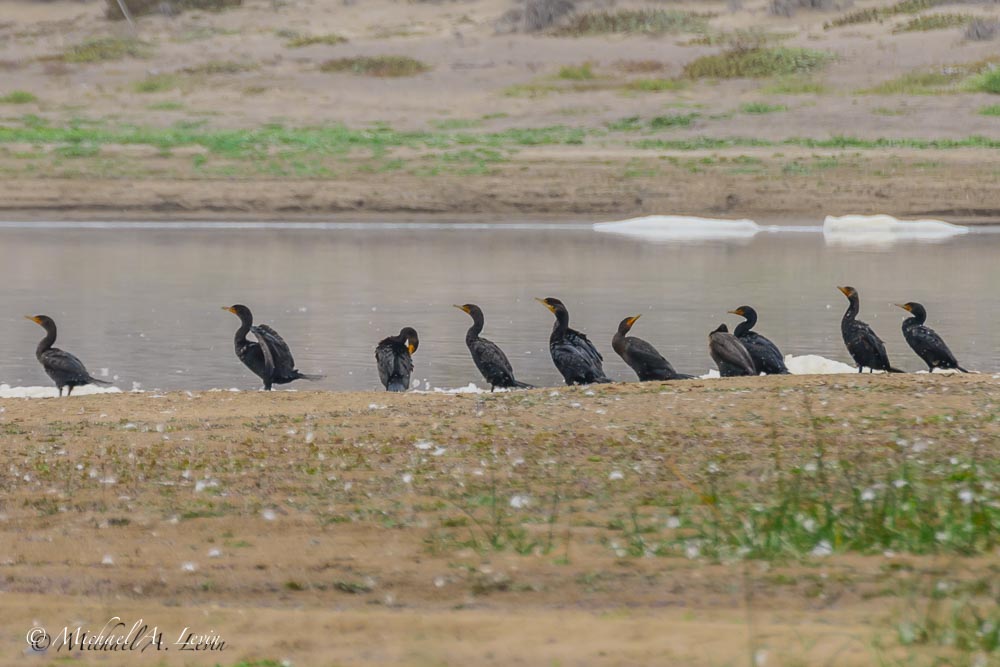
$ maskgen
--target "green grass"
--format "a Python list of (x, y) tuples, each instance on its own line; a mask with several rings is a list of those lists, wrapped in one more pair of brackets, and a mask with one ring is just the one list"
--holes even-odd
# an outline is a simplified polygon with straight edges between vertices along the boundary
[(979, 115), (992, 116), (1000, 116), (1000, 105), (992, 105), (981, 108), (979, 111)]
[(679, 127), (688, 127), (701, 115), (697, 113), (691, 113), (687, 114), (672, 114), (659, 116), (652, 118), (649, 122), (650, 129), (659, 129)]
[(832, 58), (831, 54), (810, 49), (786, 47), (746, 49), (744, 50), (731, 50), (698, 58), (684, 67), (684, 75), (692, 79), (709, 78), (723, 79), (736, 78), (760, 78), (774, 76), (785, 76), (813, 72), (825, 66)]
[(752, 102), (741, 105), (740, 109), (743, 113), (750, 114), (766, 114), (787, 111), (788, 107), (784, 105), (773, 105), (761, 102)]
[(360, 56), (329, 60), (322, 64), (320, 69), (325, 72), (346, 72), (358, 75), (381, 77), (401, 77), (412, 76), (426, 72), (430, 70), (430, 66), (418, 60), (405, 56)]
[(0, 95), (0, 104), (26, 104), (38, 102), (38, 97), (29, 92), (25, 91), (16, 90), (4, 95)]
[(872, 140), (846, 136), (837, 136), (825, 139), (794, 137), (776, 141), (747, 137), (729, 137), (725, 138), (704, 136), (687, 139), (666, 140), (662, 139), (646, 139), (633, 142), (634, 146), (644, 149), (688, 151), (742, 147), (765, 147), (792, 146), (819, 149), (844, 149), (875, 150), (891, 148), (903, 148), (925, 150), (948, 150), (960, 148), (1000, 149), (1000, 139), (974, 135), (959, 139), (882, 138)]
[(146, 94), (164, 92), (178, 88), (181, 83), (180, 78), (175, 74), (159, 74), (151, 75), (144, 79), (133, 84), (132, 88), (134, 92)]
[(147, 58), (151, 56), (154, 48), (149, 43), (133, 38), (106, 37), (89, 40), (67, 49), (60, 58), (66, 62), (75, 63), (93, 63), (119, 60), (127, 58)]
[(909, 95), (931, 95), (940, 93), (946, 88), (960, 81), (963, 77), (962, 73), (938, 71), (926, 71), (922, 72), (911, 72), (860, 92), (871, 94), (886, 95), (900, 94)]
[(902, 0), (887, 7), (877, 7), (857, 10), (837, 18), (825, 24), (826, 29), (877, 22), (902, 14), (915, 14), (947, 3), (951, 0)]
[(349, 40), (337, 34), (323, 34), (325, 35), (303, 36), (295, 37), (286, 42), (286, 47), (291, 48), (300, 48), (319, 44), (326, 45), (335, 45), (344, 43)]
[(557, 78), (565, 80), (592, 80), (597, 78), (595, 73), (593, 72), (591, 63), (582, 63), (584, 64), (566, 66), (562, 67), (557, 74)]
[(968, 25), (973, 19), (972, 15), (960, 14), (933, 14), (915, 17), (897, 26), (893, 29), (893, 33), (916, 32), (928, 31), (946, 29)]
[(157, 111), (179, 111), (184, 109), (184, 105), (182, 103), (173, 101), (165, 101), (151, 104), (146, 107), (148, 110)]
[(968, 82), (967, 88), (975, 92), (982, 92), (994, 94), (1000, 94), (1000, 68), (989, 70), (971, 78)]
[(230, 75), (256, 70), (256, 65), (252, 64), (233, 61), (218, 61), (214, 60), (194, 66), (186, 68), (182, 71), (187, 74), (198, 75)]
[(783, 95), (789, 95), (812, 94), (819, 95), (827, 92), (826, 86), (822, 83), (811, 79), (807, 77), (793, 75), (776, 78), (773, 82), (762, 89), (762, 92), (766, 94)]
[(684, 89), (687, 85), (687, 82), (677, 79), (651, 78), (642, 78), (629, 81), (623, 84), (623, 89), (628, 91), (649, 92), (655, 92), (676, 91)]
[(694, 32), (704, 32), (708, 27), (708, 19), (705, 15), (675, 10), (653, 9), (621, 9), (613, 11), (600, 11), (584, 13), (574, 17), (570, 23), (556, 30), (555, 35), (577, 37), (610, 34), (643, 34), (652, 35)]

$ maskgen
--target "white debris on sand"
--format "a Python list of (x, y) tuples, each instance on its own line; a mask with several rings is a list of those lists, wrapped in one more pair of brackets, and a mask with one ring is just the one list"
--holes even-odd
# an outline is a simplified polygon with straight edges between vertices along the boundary
[(857, 368), (844, 363), (817, 355), (803, 355), (799, 356), (785, 355), (785, 362), (786, 366), (792, 374), (799, 375), (824, 374), (857, 373)]
[[(7, 384), (0, 384), (0, 398), (58, 398), (58, 389), (53, 386), (20, 386), (12, 387)], [(105, 387), (93, 385), (87, 385), (80, 387), (75, 387), (70, 397), (85, 395), (117, 393), (122, 393), (118, 387)]]
[(705, 218), (686, 216), (672, 216), (654, 215), (614, 222), (595, 223), (593, 227), (594, 231), (632, 236), (654, 241), (690, 241), (720, 239), (749, 239), (761, 231), (761, 227), (752, 220), (744, 219), (736, 220)]

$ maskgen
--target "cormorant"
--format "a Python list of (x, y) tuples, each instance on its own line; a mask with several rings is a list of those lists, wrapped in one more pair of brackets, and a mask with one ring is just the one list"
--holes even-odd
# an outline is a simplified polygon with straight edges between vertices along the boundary
[(642, 315), (622, 319), (612, 340), (612, 346), (615, 351), (638, 376), (639, 381), (648, 381), (686, 379), (690, 379), (694, 376), (677, 373), (670, 363), (648, 342), (639, 337), (626, 337), (635, 322)]
[(757, 314), (754, 308), (747, 306), (741, 306), (736, 309), (728, 312), (745, 318), (745, 321), (738, 324), (734, 332), (735, 337), (740, 341), (749, 353), (754, 362), (757, 373), (774, 374), (789, 374), (780, 351), (772, 341), (752, 330), (757, 321)]
[(412, 327), (404, 327), (397, 336), (390, 336), (379, 342), (375, 350), (375, 356), (377, 363), (380, 379), (387, 391), (404, 392), (410, 387), (410, 379), (413, 368), (412, 355), (417, 350), (419, 343), (417, 332)]
[(722, 377), (746, 376), (753, 376), (758, 375), (751, 355), (740, 341), (733, 335), (728, 332), (728, 327), (723, 323), (718, 328), (709, 334), (709, 347), (710, 355), (717, 365)]
[(475, 364), (485, 379), (491, 386), (491, 392), (497, 387), (510, 388), (532, 388), (532, 385), (517, 381), (514, 377), (512, 366), (504, 352), (493, 342), (479, 336), (484, 327), (484, 315), (480, 307), (474, 304), (466, 304), (453, 306), (472, 316), (473, 323), (466, 333), (466, 343)]
[(74, 355), (52, 346), (57, 338), (57, 328), (55, 323), (50, 317), (43, 315), (35, 316), (25, 316), (25, 319), (31, 320), (45, 329), (46, 335), (38, 344), (36, 350), (36, 357), (43, 367), (46, 373), (55, 383), (61, 398), (63, 387), (67, 388), (67, 396), (71, 395), (73, 387), (94, 384), (107, 386), (113, 383), (92, 377), (82, 362)]
[(568, 311), (563, 303), (557, 298), (535, 298), (550, 310), (557, 318), (550, 336), (549, 347), (553, 362), (564, 378), (567, 385), (612, 382), (605, 375), (602, 366), (603, 358), (591, 341), (583, 334), (570, 328)]
[[(300, 379), (313, 381), (323, 379), (325, 375), (304, 374), (297, 370), (289, 347), (277, 332), (267, 325), (253, 325), (253, 316), (249, 308), (243, 305), (237, 304), (223, 309), (239, 317), (241, 324), (234, 337), (234, 346), (236, 355), (244, 364), (249, 369), (263, 380), (265, 390), (270, 391), (273, 384), (285, 384)], [(247, 341), (247, 332), (252, 332), (259, 342)]]
[(850, 354), (858, 367), (858, 373), (862, 372), (863, 367), (868, 367), (870, 371), (879, 370), (895, 373), (905, 372), (891, 366), (883, 342), (868, 324), (856, 319), (859, 309), (859, 296), (857, 290), (849, 286), (837, 288), (849, 299), (849, 306), (843, 317), (841, 325), (843, 339)]
[(911, 348), (928, 366), (931, 373), (935, 368), (948, 369), (956, 369), (964, 373), (969, 372), (959, 365), (955, 357), (943, 340), (935, 331), (924, 324), (927, 316), (924, 306), (915, 302), (895, 305), (909, 312), (913, 315), (902, 322), (902, 330), (904, 337)]

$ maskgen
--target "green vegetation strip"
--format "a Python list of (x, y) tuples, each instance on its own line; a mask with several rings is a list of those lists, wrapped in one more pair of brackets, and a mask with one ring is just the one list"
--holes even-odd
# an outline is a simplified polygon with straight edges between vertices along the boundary
[(585, 13), (577, 16), (567, 25), (556, 30), (555, 35), (576, 37), (608, 34), (660, 34), (693, 32), (698, 33), (707, 31), (709, 15), (674, 10), (654, 9), (621, 9), (614, 11), (602, 11)]
[[(233, 158), (251, 158), (282, 152), (316, 156), (345, 154), (353, 150), (368, 150), (378, 156), (393, 148), (404, 147), (444, 150), (463, 147), (500, 149), (547, 145), (580, 145), (588, 139), (613, 138), (613, 133), (640, 129), (668, 131), (693, 124), (697, 113), (654, 117), (643, 126), (637, 118), (611, 125), (608, 129), (588, 129), (559, 126), (508, 129), (500, 132), (438, 131), (398, 131), (383, 125), (361, 130), (339, 125), (297, 128), (269, 125), (255, 129), (214, 129), (198, 123), (179, 123), (171, 127), (159, 128), (124, 125), (109, 127), (102, 124), (82, 121), (65, 126), (53, 126), (34, 116), (26, 117), (20, 125), (0, 126), (0, 143), (21, 143), (34, 145), (79, 146), (147, 145), (164, 151), (185, 146), (200, 146), (215, 155)], [(806, 148), (861, 149), (903, 148), (940, 150), (962, 148), (1000, 149), (1000, 138), (977, 136), (955, 139), (888, 138), (868, 139), (846, 136), (819, 138), (793, 137), (776, 141), (747, 137), (697, 137), (669, 139), (651, 137), (632, 142), (638, 148), (683, 151), (745, 147), (797, 146)]]
[(706, 78), (758, 78), (774, 76), (786, 76), (811, 72), (821, 68), (832, 60), (832, 55), (825, 52), (802, 48), (782, 47), (768, 48), (734, 49), (717, 54), (705, 55), (684, 66), (684, 75), (692, 79)]

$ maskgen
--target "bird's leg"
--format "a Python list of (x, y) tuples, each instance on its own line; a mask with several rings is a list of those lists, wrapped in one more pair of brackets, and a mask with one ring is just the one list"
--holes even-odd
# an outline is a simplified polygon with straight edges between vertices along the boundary
[(61, 399), (62, 395), (63, 387), (61, 386), (57, 386), (58, 394), (58, 395)]
[(69, 397), (71, 395), (73, 387), (73, 385), (68, 385), (67, 388), (67, 397)]
[(859, 374), (863, 373), (863, 368), (860, 364), (858, 367), (858, 372)]

